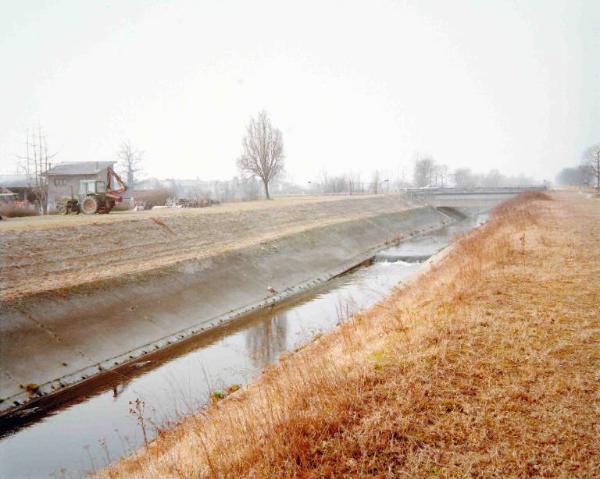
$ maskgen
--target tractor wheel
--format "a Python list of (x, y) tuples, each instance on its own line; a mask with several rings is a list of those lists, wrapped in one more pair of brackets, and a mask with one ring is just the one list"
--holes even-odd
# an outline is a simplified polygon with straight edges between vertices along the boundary
[(98, 211), (99, 207), (99, 203), (97, 198), (93, 196), (88, 196), (84, 198), (81, 204), (81, 211), (85, 214), (90, 215), (94, 214)]

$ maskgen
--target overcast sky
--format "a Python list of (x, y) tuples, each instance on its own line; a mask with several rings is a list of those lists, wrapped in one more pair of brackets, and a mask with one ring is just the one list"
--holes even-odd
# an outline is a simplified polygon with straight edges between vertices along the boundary
[(25, 129), (42, 125), (55, 161), (114, 160), (120, 141), (125, 138), (144, 151), (147, 176), (215, 179), (233, 176), (247, 119), (264, 108), (283, 132), (289, 177), (301, 183), (313, 178), (325, 167), (331, 174), (349, 170), (405, 170), (408, 175), (415, 152), (431, 153), (438, 162), (454, 167), (467, 166), (479, 171), (496, 168), (506, 173), (552, 179), (561, 166), (577, 162), (583, 147), (600, 140), (600, 0), (528, 0), (285, 1), (32, 1), (0, 0), (0, 172), (13, 173), (16, 155), (24, 153)]

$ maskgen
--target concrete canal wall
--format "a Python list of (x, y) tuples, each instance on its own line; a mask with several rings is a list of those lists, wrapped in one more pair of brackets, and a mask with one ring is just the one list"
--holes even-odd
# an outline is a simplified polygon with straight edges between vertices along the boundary
[(136, 281), (99, 289), (69, 293), (61, 297), (39, 297), (2, 307), (0, 328), (2, 355), (0, 393), (0, 414), (34, 404), (37, 400), (128, 362), (143, 360), (146, 354), (232, 320), (254, 309), (264, 307), (324, 282), (369, 258), (380, 248), (401, 238), (436, 230), (454, 219), (430, 206), (417, 208), (322, 226), (249, 247), (227, 252), (200, 260), (186, 262), (162, 271), (150, 273)]

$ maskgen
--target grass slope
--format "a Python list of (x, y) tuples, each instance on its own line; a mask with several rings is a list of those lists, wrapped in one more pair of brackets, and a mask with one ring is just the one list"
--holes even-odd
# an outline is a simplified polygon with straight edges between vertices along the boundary
[(210, 208), (163, 209), (140, 212), (124, 212), (107, 215), (60, 215), (17, 219), (0, 222), (0, 265), (2, 272), (0, 279), (0, 302), (8, 302), (35, 295), (68, 290), (82, 286), (95, 289), (97, 283), (133, 279), (131, 275), (158, 272), (184, 263), (261, 243), (327, 225), (401, 211), (412, 208), (400, 194), (386, 195), (282, 198), (271, 201), (240, 203), (232, 203)]
[(358, 316), (267, 370), (255, 384), (182, 421), (176, 428), (166, 431), (140, 453), (100, 472), (99, 478), (293, 477), (600, 477), (600, 347), (600, 201), (571, 194), (550, 197), (539, 193), (519, 197), (497, 209), (488, 225), (457, 241), (454, 249), (414, 283), (398, 290), (379, 305)]

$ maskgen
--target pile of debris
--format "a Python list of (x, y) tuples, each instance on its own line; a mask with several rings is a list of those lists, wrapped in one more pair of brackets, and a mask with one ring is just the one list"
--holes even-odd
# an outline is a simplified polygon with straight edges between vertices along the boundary
[(208, 198), (196, 199), (191, 199), (181, 198), (176, 201), (176, 207), (185, 208), (197, 208), (208, 207), (219, 203), (219, 202)]

